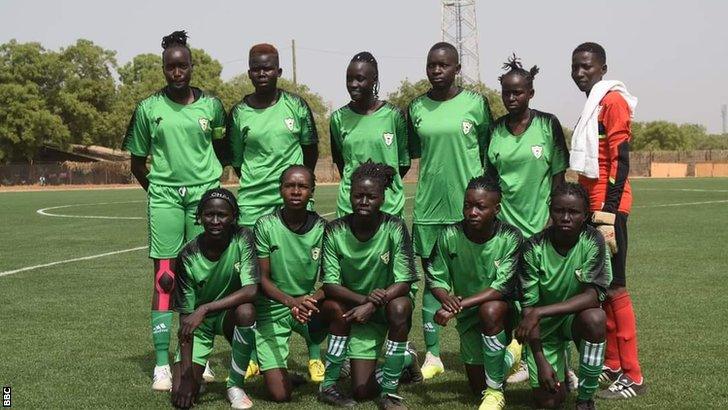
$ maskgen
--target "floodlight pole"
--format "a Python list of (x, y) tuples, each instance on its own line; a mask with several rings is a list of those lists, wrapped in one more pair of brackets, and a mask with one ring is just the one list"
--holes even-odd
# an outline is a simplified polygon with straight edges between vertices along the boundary
[(459, 53), (461, 66), (460, 80), (462, 84), (475, 84), (481, 81), (479, 65), (479, 54), (476, 4), (475, 0), (442, 0), (442, 21), (441, 26), (442, 40), (450, 43), (455, 46)]

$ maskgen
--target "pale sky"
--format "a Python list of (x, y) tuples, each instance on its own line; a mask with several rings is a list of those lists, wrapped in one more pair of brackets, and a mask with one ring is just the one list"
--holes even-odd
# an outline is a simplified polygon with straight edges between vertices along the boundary
[[(346, 64), (357, 51), (368, 50), (379, 60), (382, 95), (394, 90), (405, 77), (413, 81), (424, 78), (425, 56), (430, 46), (440, 40), (440, 2), (436, 0), (296, 1), (292, 0), (244, 1), (199, 1), (178, 0), (173, 2), (128, 0), (124, 2), (0, 0), (0, 43), (14, 38), (21, 42), (36, 41), (55, 51), (84, 37), (105, 48), (115, 50), (121, 65), (139, 53), (160, 52), (161, 37), (179, 28), (189, 31), (191, 46), (202, 48), (224, 65), (224, 79), (246, 72), (248, 47), (259, 42), (270, 42), (279, 47), (284, 76), (291, 78), (291, 39), (296, 38), (298, 78), (336, 108), (348, 102), (344, 81)], [(570, 55), (574, 47), (584, 41), (597, 41), (606, 48), (609, 68), (607, 78), (621, 80), (639, 100), (635, 118), (640, 121), (664, 120), (705, 125), (709, 132), (721, 132), (721, 104), (728, 104), (728, 0), (659, 1), (635, 0), (477, 1), (481, 77), (488, 86), (499, 90), (500, 65), (514, 51), (528, 67), (536, 63), (542, 70), (535, 81), (536, 95), (530, 106), (557, 115), (565, 126), (573, 127), (585, 99), (570, 80)]]

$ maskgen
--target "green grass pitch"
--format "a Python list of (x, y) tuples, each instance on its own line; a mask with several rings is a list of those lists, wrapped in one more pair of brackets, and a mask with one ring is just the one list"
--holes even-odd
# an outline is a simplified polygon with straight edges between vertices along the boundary
[[(2, 214), (0, 256), (0, 384), (12, 387), (15, 408), (168, 408), (170, 395), (150, 391), (153, 356), (149, 326), (149, 309), (152, 284), (151, 266), (144, 249), (9, 273), (21, 268), (146, 246), (145, 195), (140, 189), (0, 193)], [(650, 389), (648, 395), (621, 403), (598, 401), (600, 408), (728, 408), (726, 353), (728, 306), (727, 252), (728, 236), (728, 179), (640, 180), (633, 181), (635, 204), (629, 222), (630, 244), (628, 282), (636, 308), (641, 363)], [(458, 358), (458, 339), (453, 327), (445, 329), (442, 339), (446, 373), (438, 379), (400, 389), (410, 408), (474, 408), (480, 401), (468, 393), (464, 370)], [(211, 363), (219, 378), (201, 398), (200, 408), (229, 408), (223, 394), (230, 347), (220, 337)], [(320, 186), (316, 193), (316, 210), (332, 219), (337, 191), (335, 186)], [(506, 396), (509, 408), (529, 408), (530, 402), (526, 383), (509, 386)], [(319, 408), (314, 395), (316, 387), (310, 383), (295, 392), (290, 408)], [(269, 408), (261, 377), (246, 384), (257, 408)], [(291, 369), (305, 373), (306, 358), (300, 338), (294, 335)], [(419, 312), (410, 338), (423, 347)], [(56, 217), (37, 214), (38, 208), (59, 207), (45, 212), (83, 217)], [(407, 201), (406, 215), (411, 223), (412, 200)], [(85, 216), (125, 217), (130, 219), (89, 218)], [(407, 186), (408, 195), (413, 195), (414, 186)]]

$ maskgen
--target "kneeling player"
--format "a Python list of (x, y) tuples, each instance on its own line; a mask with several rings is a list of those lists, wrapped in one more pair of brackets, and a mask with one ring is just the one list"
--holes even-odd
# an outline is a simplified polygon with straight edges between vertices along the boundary
[(198, 222), (204, 226), (204, 232), (185, 245), (178, 257), (175, 293), (175, 308), (180, 313), (179, 346), (173, 373), (172, 402), (176, 407), (188, 408), (193, 405), (199, 390), (206, 361), (212, 352), (215, 335), (224, 335), (233, 347), (227, 395), (234, 409), (250, 408), (253, 404), (242, 389), (246, 365), (249, 359), (255, 321), (255, 309), (252, 303), (256, 300), (259, 276), (252, 231), (237, 225), (238, 208), (235, 196), (228, 190), (217, 188), (206, 192), (200, 200), (197, 215)]
[[(391, 185), (396, 172), (391, 166), (367, 161), (358, 167), (352, 174), (350, 198), (353, 212), (332, 222), (327, 226), (324, 239), (323, 280), (326, 299), (322, 306), (322, 313), (329, 326), (330, 335), (326, 357), (326, 369), (319, 395), (321, 401), (340, 406), (351, 406), (357, 403), (342, 394), (336, 386), (345, 357), (351, 358), (351, 378), (353, 397), (358, 400), (366, 400), (380, 395), (380, 409), (405, 409), (401, 397), (396, 395), (398, 384), (403, 368), (411, 365), (411, 372), (419, 372), (414, 352), (408, 349), (407, 342), (416, 289), (412, 284), (418, 280), (410, 236), (402, 219), (380, 211), (387, 188)], [(375, 367), (386, 337), (386, 345), (380, 383), (375, 376)], [(415, 375), (412, 379), (421, 379), (421, 375)]]
[[(299, 328), (299, 333), (310, 336), (317, 347), (327, 335), (318, 324), (319, 303), (324, 299), (323, 290), (314, 291), (321, 263), (321, 247), (326, 221), (315, 212), (307, 210), (307, 206), (313, 195), (315, 184), (314, 173), (302, 165), (293, 165), (283, 171), (280, 182), (280, 193), (283, 199), (283, 208), (260, 218), (255, 225), (256, 246), (261, 270), (261, 286), (264, 296), (257, 299), (256, 306), (258, 314), (256, 330), (256, 343), (260, 368), (263, 373), (266, 386), (273, 400), (278, 402), (291, 401), (291, 383), (287, 370), (291, 331)], [(321, 379), (312, 379), (317, 382), (323, 380), (323, 365), (321, 365)], [(321, 363), (319, 357), (314, 357), (309, 364), (315, 360)]]
[(445, 228), (439, 235), (427, 273), (428, 286), (442, 306), (435, 315), (435, 322), (444, 327), (452, 317), (458, 318), (456, 327), (460, 337), (460, 354), (465, 366), (471, 390), (476, 395), (484, 394), (480, 409), (502, 409), (505, 405), (503, 386), (506, 373), (520, 356), (520, 347), (515, 343), (509, 346), (511, 330), (507, 319), (512, 310), (506, 299), (513, 296), (518, 278), (517, 272), (520, 265), (520, 252), (523, 239), (518, 229), (508, 223), (497, 220), (496, 216), (500, 210), (500, 188), (497, 181), (488, 177), (482, 176), (471, 180), (466, 189), (463, 210), (464, 220)]
[(556, 188), (551, 197), (550, 214), (553, 225), (531, 238), (523, 250), (524, 268), (521, 273), (523, 317), (516, 331), (516, 337), (522, 341), (529, 341), (530, 347), (527, 357), (531, 385), (537, 406), (551, 408), (560, 406), (564, 401), (566, 390), (564, 379), (565, 360), (564, 348), (572, 339), (579, 348), (579, 380), (577, 409), (595, 409), (593, 396), (597, 388), (604, 358), (606, 316), (600, 305), (604, 300), (612, 278), (609, 256), (603, 237), (596, 229), (588, 225), (589, 199), (584, 189), (577, 184), (569, 183)]

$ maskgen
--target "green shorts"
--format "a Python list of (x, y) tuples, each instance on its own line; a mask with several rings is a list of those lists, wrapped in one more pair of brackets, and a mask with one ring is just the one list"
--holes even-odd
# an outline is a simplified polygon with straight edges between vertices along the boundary
[[(375, 360), (380, 356), (381, 349), (387, 336), (389, 325), (387, 322), (385, 308), (378, 308), (367, 323), (361, 324), (356, 323), (351, 325), (347, 350), (348, 357), (352, 359)], [(416, 287), (413, 288), (408, 295), (414, 311), (415, 303)]]
[[(565, 353), (569, 343), (572, 341), (572, 325), (575, 318), (574, 314), (555, 317), (550, 317), (541, 319), (540, 328), (543, 331), (548, 329), (548, 333), (541, 334), (541, 339), (542, 349), (545, 357), (556, 373), (559, 381), (564, 382), (567, 358)], [(526, 360), (528, 368), (530, 384), (532, 388), (538, 388), (539, 386), (537, 367), (531, 348), (526, 350)]]
[[(258, 359), (261, 371), (280, 368), (288, 369), (287, 362), (289, 356), (290, 338), (293, 331), (302, 335), (308, 335), (308, 324), (302, 324), (293, 318), (288, 308), (280, 304), (278, 307), (274, 307), (271, 312), (259, 312), (255, 333)], [(323, 338), (312, 335), (310, 337), (316, 342), (320, 343)]]
[(440, 232), (448, 225), (446, 224), (434, 224), (430, 225), (418, 224), (414, 223), (413, 226), (413, 234), (414, 250), (416, 254), (422, 258), (429, 258), (431, 255)]
[(196, 224), (196, 211), (200, 199), (207, 190), (219, 187), (219, 180), (208, 183), (186, 187), (176, 187), (150, 184), (148, 191), (148, 207), (149, 257), (156, 259), (165, 259), (176, 258), (185, 243), (192, 239), (203, 231), (203, 227)]
[[(214, 346), (215, 335), (224, 335), (223, 326), (226, 315), (226, 311), (206, 317), (197, 329), (195, 329), (193, 337), (192, 362), (201, 366), (205, 366), (212, 351)], [(175, 363), (181, 361), (181, 353), (179, 347), (175, 356)]]

